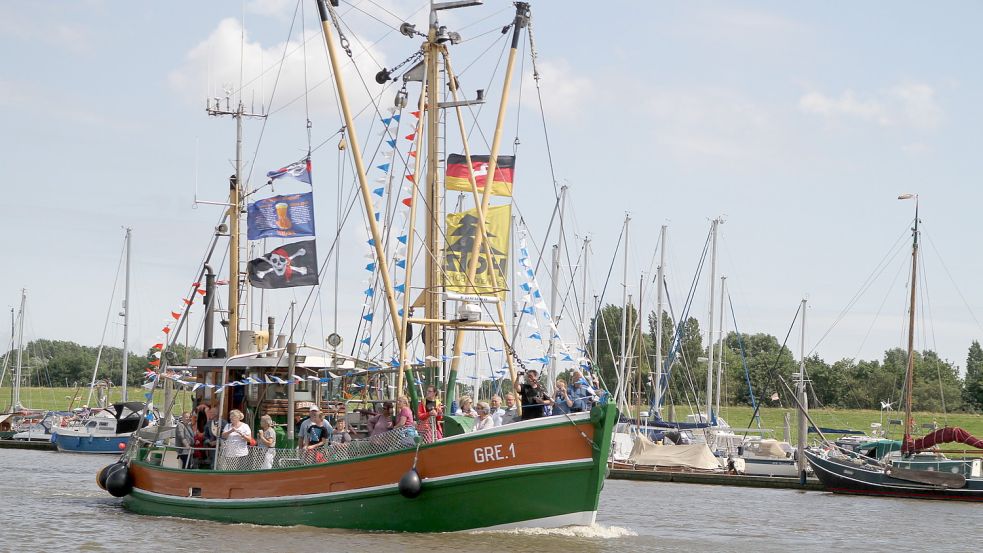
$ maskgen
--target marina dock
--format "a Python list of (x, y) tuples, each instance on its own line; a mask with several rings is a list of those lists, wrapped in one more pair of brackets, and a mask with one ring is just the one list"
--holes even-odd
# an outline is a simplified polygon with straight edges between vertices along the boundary
[(33, 450), (56, 451), (57, 448), (55, 444), (49, 441), (39, 441), (17, 440), (7, 439), (9, 440), (0, 440), (0, 449), (28, 449)]
[(667, 482), (745, 487), (789, 489), (798, 489), (808, 491), (820, 491), (824, 489), (818, 479), (810, 477), (803, 486), (797, 478), (741, 475), (703, 472), (688, 472), (661, 470), (617, 468), (612, 468), (608, 475), (608, 479)]

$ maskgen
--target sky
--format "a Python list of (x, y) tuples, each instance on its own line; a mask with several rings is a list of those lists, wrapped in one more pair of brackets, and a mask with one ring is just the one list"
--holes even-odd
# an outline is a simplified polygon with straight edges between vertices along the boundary
[[(635, 2), (613, 0), (602, 3), (533, 1), (533, 27), (543, 103), (541, 112), (527, 42), (520, 53), (502, 144), (517, 155), (515, 200), (533, 240), (541, 245), (555, 200), (554, 181), (569, 188), (565, 225), (572, 262), (585, 236), (591, 239), (588, 298), (600, 294), (610, 265), (615, 263), (603, 301), (620, 304), (625, 279), (636, 302), (640, 277), (652, 283), (659, 228), (669, 225), (667, 281), (675, 309), (685, 301), (712, 219), (722, 215), (717, 275), (725, 275), (739, 330), (785, 336), (801, 298), (808, 298), (806, 349), (832, 361), (844, 358), (874, 359), (905, 342), (907, 239), (915, 205), (895, 199), (901, 193), (919, 193), (923, 233), (917, 347), (933, 349), (962, 367), (970, 342), (983, 336), (983, 298), (976, 283), (983, 267), (979, 254), (983, 123), (983, 39), (978, 31), (983, 5), (977, 2)], [(189, 290), (222, 209), (197, 200), (222, 201), (234, 164), (234, 120), (206, 115), (204, 99), (232, 93), (250, 109), (270, 116), (245, 123), (244, 153), (251, 184), (262, 186), (265, 172), (303, 157), (308, 148), (306, 120), (310, 118), (319, 255), (323, 261), (333, 242), (339, 193), (346, 203), (354, 186), (348, 161), (339, 162), (337, 131), (341, 125), (315, 9), (306, 1), (296, 19), (294, 0), (132, 2), (87, 0), (80, 2), (3, 2), (0, 13), (0, 110), (4, 121), (0, 141), (4, 214), (0, 223), (11, 265), (0, 273), (0, 305), (17, 306), (21, 288), (29, 290), (25, 335), (99, 345), (107, 315), (121, 308), (113, 291), (125, 227), (133, 228), (131, 350), (146, 351)], [(418, 0), (351, 0), (340, 7), (357, 62), (342, 69), (358, 118), (356, 128), (369, 158), (382, 139), (368, 99), (375, 96), (384, 114), (396, 91), (371, 79), (381, 66), (394, 67), (420, 46), (392, 29), (405, 20), (426, 28), (426, 3)], [(466, 39), (451, 51), (466, 96), (486, 88), (488, 101), (476, 117), (483, 129), (471, 135), (474, 153), (487, 153), (501, 91), (502, 27), (512, 20), (510, 2), (489, 0), (483, 6), (442, 14), (442, 22)], [(320, 299), (301, 316), (310, 343), (318, 343), (336, 327), (348, 346), (359, 339), (367, 233), (357, 211), (341, 235), (337, 303), (333, 268), (323, 273)], [(284, 322), (291, 299), (303, 305), (310, 288), (270, 292), (264, 306)], [(627, 213), (631, 217), (627, 278), (614, 251)], [(708, 293), (705, 273), (691, 311), (706, 328)], [(121, 341), (120, 318), (112, 315), (106, 342)], [(301, 183), (277, 182), (276, 193), (307, 191)], [(572, 343), (573, 305), (559, 328)], [(648, 312), (656, 307), (650, 285), (642, 296)], [(788, 345), (799, 351), (798, 329)], [(537, 279), (548, 289), (545, 267)]]

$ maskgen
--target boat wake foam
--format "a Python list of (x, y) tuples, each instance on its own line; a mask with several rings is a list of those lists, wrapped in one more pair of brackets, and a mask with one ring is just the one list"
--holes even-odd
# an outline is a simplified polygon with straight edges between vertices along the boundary
[(498, 534), (550, 536), (603, 539), (614, 539), (637, 536), (635, 532), (627, 528), (615, 526), (607, 526), (596, 524), (586, 526), (571, 526), (555, 528), (522, 528), (503, 530), (483, 530), (471, 532), (475, 534), (487, 534), (491, 533)]

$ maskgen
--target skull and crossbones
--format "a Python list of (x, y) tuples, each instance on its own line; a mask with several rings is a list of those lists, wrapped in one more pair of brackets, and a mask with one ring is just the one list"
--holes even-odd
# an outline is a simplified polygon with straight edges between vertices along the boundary
[(291, 263), (294, 258), (302, 256), (306, 254), (306, 250), (302, 248), (292, 255), (288, 255), (286, 251), (282, 248), (278, 248), (269, 254), (270, 255), (258, 258), (264, 261), (270, 265), (270, 269), (261, 270), (256, 273), (257, 277), (261, 279), (272, 272), (281, 277), (285, 276), (286, 280), (290, 281), (293, 271), (303, 275), (307, 275), (308, 268), (301, 266), (295, 266)]

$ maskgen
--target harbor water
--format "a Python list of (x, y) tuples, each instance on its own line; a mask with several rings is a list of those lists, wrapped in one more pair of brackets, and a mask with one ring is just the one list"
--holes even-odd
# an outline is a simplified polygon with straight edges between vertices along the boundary
[[(0, 552), (20, 553), (38, 551), (185, 551), (258, 552), (270, 551), (317, 552), (530, 552), (746, 551), (751, 552), (856, 550), (885, 551), (910, 547), (913, 541), (923, 540), (935, 551), (964, 551), (976, 548), (983, 533), (978, 524), (983, 506), (972, 504), (842, 496), (827, 493), (650, 482), (606, 481), (597, 522), (593, 527), (426, 535), (351, 532), (307, 527), (275, 527), (231, 524), (135, 515), (123, 509), (120, 502), (97, 487), (94, 474), (115, 457), (22, 450), (0, 450)], [(526, 500), (536, 490), (517, 490), (509, 497), (475, 497), (475, 501), (493, 501), (502, 504)]]

